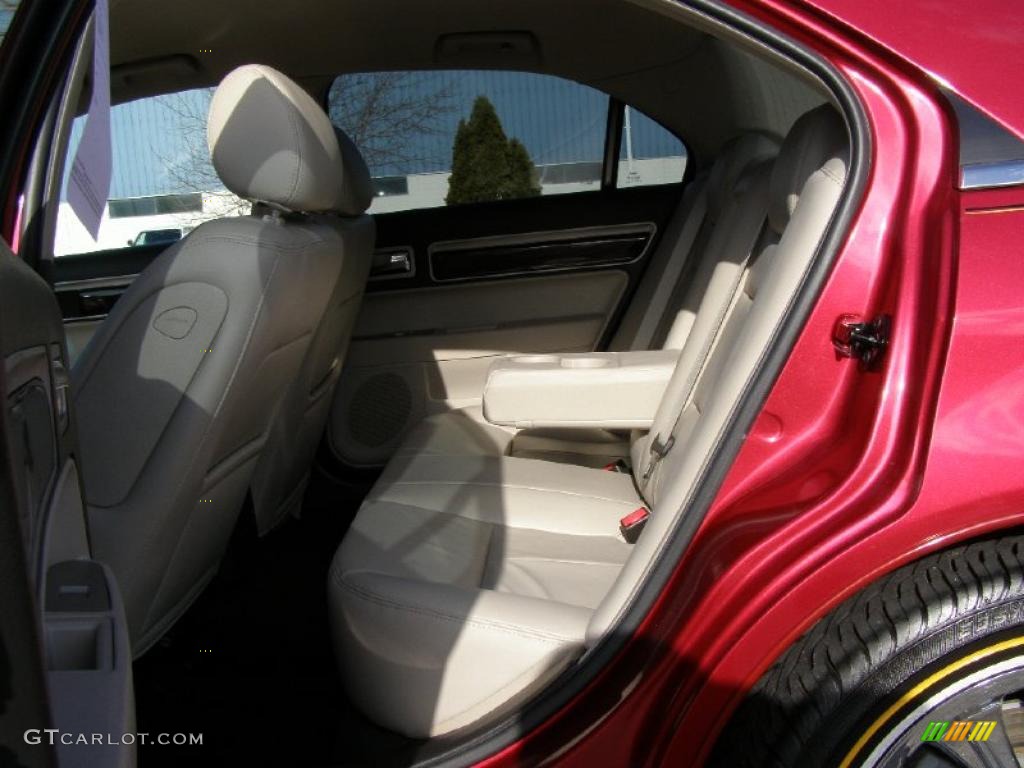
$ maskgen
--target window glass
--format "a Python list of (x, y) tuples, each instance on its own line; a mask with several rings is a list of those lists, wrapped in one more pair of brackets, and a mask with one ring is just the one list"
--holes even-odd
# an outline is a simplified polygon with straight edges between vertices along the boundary
[(616, 186), (620, 188), (675, 183), (681, 182), (685, 172), (687, 156), (684, 144), (675, 136), (655, 121), (633, 108), (625, 105)]
[(212, 89), (199, 89), (137, 100), (114, 106), (111, 112), (113, 163), (110, 196), (101, 224), (98, 239), (94, 241), (66, 202), (68, 173), (86, 120), (85, 114), (76, 118), (72, 126), (56, 230), (55, 255), (174, 242), (203, 221), (212, 218), (249, 212), (249, 204), (225, 190), (210, 162), (206, 139), (206, 122)]
[(0, 44), (1, 46), (13, 20), (15, 14), (20, 4), (20, 0), (0, 0)]
[(599, 189), (609, 98), (594, 89), (556, 77), (527, 73), (486, 71), (366, 73), (337, 77), (328, 93), (330, 119), (351, 137), (367, 159), (377, 194), (371, 209), (373, 213)]

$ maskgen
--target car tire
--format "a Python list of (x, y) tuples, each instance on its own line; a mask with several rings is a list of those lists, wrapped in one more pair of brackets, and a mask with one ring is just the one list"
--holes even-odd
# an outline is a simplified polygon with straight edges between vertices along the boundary
[[(927, 726), (939, 720), (956, 723), (983, 711), (996, 719), (995, 697), (1004, 703), (1024, 689), (1024, 536), (1011, 536), (950, 549), (895, 571), (845, 602), (819, 622), (774, 664), (747, 696), (721, 734), (708, 764), (721, 768), (795, 768), (799, 766), (986, 765), (985, 760), (1013, 760), (1012, 747), (1004, 724), (987, 744), (927, 743)], [(985, 749), (992, 754), (962, 760), (950, 751)], [(931, 750), (932, 757), (913, 757), (922, 750)]]

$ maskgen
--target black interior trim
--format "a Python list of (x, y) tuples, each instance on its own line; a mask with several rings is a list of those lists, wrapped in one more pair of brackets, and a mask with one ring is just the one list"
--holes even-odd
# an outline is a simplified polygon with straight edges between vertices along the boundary
[(588, 236), (475, 246), (456, 243), (434, 244), (429, 253), (430, 272), (436, 282), (443, 282), (545, 273), (626, 265), (635, 261), (644, 255), (656, 231), (655, 226), (634, 231), (602, 233)]
[(599, 314), (556, 314), (548, 316), (526, 320), (502, 322), (484, 325), (465, 325), (449, 327), (437, 327), (387, 333), (356, 335), (352, 337), (352, 341), (370, 341), (400, 338), (424, 337), (445, 335), (452, 336), (469, 333), (488, 332), (498, 330), (523, 329), (563, 322), (584, 322), (603, 321), (606, 316)]
[[(616, 268), (627, 272), (631, 285), (640, 279), (650, 255), (657, 246), (661, 227), (673, 214), (683, 189), (683, 183), (619, 189), (585, 191), (555, 195), (401, 211), (375, 215), (378, 250), (412, 249), (413, 271), (400, 279), (371, 281), (366, 292), (412, 290), (444, 284), (434, 279), (430, 267), (430, 253), (445, 243), (461, 241), (526, 238), (539, 233), (573, 236), (575, 229), (641, 227), (653, 222), (659, 227), (648, 247), (637, 261), (611, 267), (585, 266), (578, 269)], [(472, 279), (515, 279), (519, 275), (513, 273)]]
[[(21, 4), (3, 41), (0, 71), (0, 113), (6, 117), (0, 124), (0, 177), (6, 185), (1, 197), (3, 233), (12, 232), (17, 212), (17, 202), (31, 155), (31, 146), (58, 82), (66, 73), (67, 62), (73, 53), (72, 44), (77, 38), (91, 4), (86, 1), (39, 0)], [(40, 254), (24, 249), (19, 255), (34, 268)]]
[(619, 155), (621, 144), (624, 119), (625, 106), (623, 102), (613, 97), (609, 97), (608, 115), (605, 139), (602, 180), (602, 189), (616, 189), (618, 178)]
[(135, 246), (59, 256), (54, 259), (53, 273), (55, 285), (59, 287), (62, 283), (98, 278), (115, 277), (139, 274), (169, 246), (165, 244)]
[[(871, 134), (866, 115), (851, 86), (827, 60), (780, 33), (717, 0), (688, 0), (689, 5), (712, 19), (769, 46), (815, 74), (831, 90), (851, 132), (851, 166), (847, 186), (814, 261), (765, 358), (745, 390), (699, 480), (675, 529), (666, 537), (669, 542), (613, 632), (604, 638), (576, 665), (562, 673), (535, 698), (500, 721), (475, 733), (455, 734), (423, 744), (417, 767), (466, 766), (485, 760), (545, 723), (576, 697), (624, 649), (657, 600), (705, 516), (744, 441), (746, 433), (764, 403), (824, 285), (866, 186), (871, 160)], [(522, 763), (542, 762), (552, 752), (520, 754)], [(561, 745), (549, 741), (546, 746), (553, 749)], [(564, 733), (564, 723), (557, 730)]]
[(101, 319), (107, 315), (120, 296), (141, 272), (167, 248), (167, 244), (157, 244), (66, 255), (52, 260), (55, 294), (65, 322)]

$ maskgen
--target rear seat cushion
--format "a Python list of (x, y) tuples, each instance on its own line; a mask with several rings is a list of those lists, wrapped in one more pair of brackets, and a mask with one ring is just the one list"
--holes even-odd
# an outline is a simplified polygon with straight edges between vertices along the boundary
[(470, 406), (426, 417), (409, 430), (395, 456), (426, 455), (439, 455), (456, 456), (463, 455), (500, 456), (505, 455), (599, 468), (629, 455), (629, 437), (621, 433), (600, 429), (541, 429), (521, 431), (488, 423), (484, 417), (480, 406)]
[(384, 573), (333, 569), (328, 607), (343, 679), (355, 704), (374, 722), (410, 737), (426, 737), (445, 733), (479, 719), (496, 708), (531, 694), (564, 668), (582, 651), (585, 629), (591, 614), (590, 610), (548, 600), (419, 580), (404, 579)]
[(508, 453), (515, 434), (515, 429), (490, 424), (483, 416), (481, 406), (471, 406), (428, 416), (413, 426), (403, 440), (395, 455), (439, 454), (446, 455), (476, 454), (498, 456)]
[(346, 685), (354, 701), (376, 722), (411, 736), (437, 735), (474, 720), (515, 695), (527, 695), (579, 655), (588, 622), (633, 549), (622, 539), (617, 522), (640, 504), (629, 475), (508, 457), (447, 457), (428, 455), (393, 461), (364, 503), (336, 555), (330, 574), (330, 610), (335, 646)]
[(642, 504), (629, 474), (514, 457), (456, 456), (423, 455), (397, 458), (387, 466), (364, 503), (364, 508), (383, 502), (413, 506), (428, 510), (447, 513), (496, 525), (576, 535), (617, 535), (619, 519)]

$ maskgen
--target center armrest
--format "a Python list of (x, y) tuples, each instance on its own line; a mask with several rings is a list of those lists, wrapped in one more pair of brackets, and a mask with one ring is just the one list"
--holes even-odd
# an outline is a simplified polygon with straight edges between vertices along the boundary
[(679, 356), (679, 350), (531, 355), (506, 358), (492, 363), (484, 389), (483, 410), (486, 419), (495, 424), (520, 428), (561, 427), (624, 429), (645, 429), (650, 427)]

